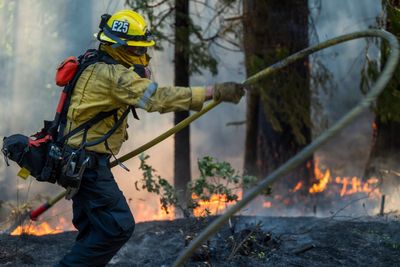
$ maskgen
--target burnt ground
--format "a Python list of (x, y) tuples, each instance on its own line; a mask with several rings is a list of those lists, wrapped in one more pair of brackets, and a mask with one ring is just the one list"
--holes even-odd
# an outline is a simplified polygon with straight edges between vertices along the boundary
[[(369, 266), (400, 266), (400, 221), (395, 219), (387, 220), (380, 218), (355, 218), (343, 220), (328, 218), (302, 217), (236, 217), (228, 224), (201, 249), (194, 256), (188, 266)], [(131, 239), (111, 261), (109, 266), (170, 266), (185, 245), (208, 221), (203, 222), (193, 219), (182, 219), (173, 221), (137, 223), (135, 234)], [(0, 235), (0, 266), (50, 266), (55, 264), (71, 246), (77, 232), (65, 232), (57, 235), (39, 236), (18, 236)]]

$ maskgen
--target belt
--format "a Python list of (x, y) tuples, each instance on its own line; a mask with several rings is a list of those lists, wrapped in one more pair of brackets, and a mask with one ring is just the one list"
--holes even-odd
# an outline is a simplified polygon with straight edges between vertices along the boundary
[(107, 167), (109, 167), (109, 160), (111, 156), (112, 155), (107, 154), (94, 152), (92, 151), (84, 150), (84, 158), (90, 157), (89, 158), (89, 160), (87, 168), (90, 169), (94, 169), (100, 166)]
[[(89, 169), (94, 169), (100, 166), (109, 167), (109, 161), (111, 156), (110, 154), (102, 153), (91, 151), (85, 149), (80, 151), (81, 155), (78, 155), (81, 161), (82, 161), (87, 158), (89, 158), (89, 160), (88, 164), (86, 168)], [(64, 158), (68, 158), (73, 152), (77, 152), (79, 150), (66, 145), (64, 151)]]

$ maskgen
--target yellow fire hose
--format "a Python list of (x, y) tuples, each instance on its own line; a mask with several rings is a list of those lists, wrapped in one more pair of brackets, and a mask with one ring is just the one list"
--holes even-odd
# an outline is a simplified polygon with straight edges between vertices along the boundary
[(301, 151), (265, 178), (256, 186), (251, 189), (243, 199), (230, 208), (222, 215), (216, 219), (191, 242), (186, 249), (182, 252), (173, 265), (175, 267), (182, 266), (199, 246), (219, 230), (233, 215), (244, 207), (252, 200), (279, 178), (287, 174), (309, 158), (313, 153), (341, 130), (348, 125), (367, 108), (368, 108), (377, 97), (383, 90), (393, 75), (399, 60), (399, 45), (398, 41), (394, 35), (388, 32), (381, 30), (368, 30), (353, 33), (334, 38), (303, 50), (265, 69), (246, 80), (246, 84), (253, 83), (272, 74), (294, 62), (307, 56), (315, 52), (337, 44), (356, 39), (366, 37), (380, 37), (389, 43), (391, 50), (389, 58), (383, 71), (370, 91), (362, 101), (342, 118), (318, 137)]
[[(367, 30), (344, 35), (326, 41), (298, 52), (248, 78), (243, 84), (252, 84), (280, 70), (294, 62), (323, 49), (348, 41), (360, 38), (371, 37), (378, 37), (383, 39), (389, 43), (391, 50), (389, 58), (383, 71), (370, 91), (361, 102), (336, 123), (328, 129), (300, 152), (261, 181), (258, 185), (251, 189), (245, 197), (235, 205), (230, 208), (222, 215), (215, 220), (202, 232), (197, 236), (181, 254), (175, 262), (173, 266), (182, 266), (197, 248), (212, 235), (216, 233), (234, 214), (240, 210), (276, 180), (281, 177), (287, 174), (302, 163), (313, 154), (313, 153), (341, 130), (348, 125), (361, 113), (372, 104), (372, 103), (383, 90), (393, 75), (399, 60), (399, 44), (395, 36), (390, 33), (383, 30)], [(161, 135), (142, 146), (123, 156), (118, 159), (121, 163), (143, 152), (179, 131), (218, 105), (220, 103), (213, 101), (199, 112), (192, 115)], [(31, 213), (30, 219), (35, 219), (41, 214), (60, 200), (66, 195), (64, 191)], [(112, 161), (111, 167), (118, 165), (117, 161)]]

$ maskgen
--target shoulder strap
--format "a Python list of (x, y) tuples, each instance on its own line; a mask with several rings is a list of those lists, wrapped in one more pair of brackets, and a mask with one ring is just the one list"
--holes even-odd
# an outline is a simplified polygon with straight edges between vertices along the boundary
[[(118, 119), (118, 108), (107, 112), (99, 112), (97, 115), (81, 125), (77, 127), (64, 136), (62, 135), (66, 125), (68, 108), (71, 100), (72, 92), (80, 76), (85, 69), (92, 64), (99, 62), (104, 62), (107, 64), (117, 64), (119, 63), (106, 53), (102, 51), (94, 50), (88, 50), (85, 54), (79, 57), (79, 66), (78, 71), (75, 75), (71, 83), (67, 85), (64, 89), (66, 97), (66, 100), (59, 118), (59, 135), (56, 141), (61, 144), (74, 135), (84, 130), (84, 137), (82, 141), (81, 147), (87, 147), (94, 146), (103, 142), (104, 142), (118, 129), (131, 110), (134, 118), (139, 120), (139, 118), (134, 107), (130, 105)], [(87, 131), (94, 125), (112, 115), (117, 118), (112, 128), (102, 137), (94, 141), (86, 142)]]
[[(100, 138), (96, 140), (89, 142), (86, 143), (86, 140), (84, 140), (84, 147), (89, 147), (97, 145), (108, 140), (115, 131), (120, 127), (122, 123), (130, 112), (130, 108), (127, 108), (121, 116), (121, 117), (117, 119), (112, 128), (104, 135)], [(118, 113), (117, 109), (115, 112), (115, 116), (117, 116), (117, 111)]]
[(64, 142), (71, 137), (80, 132), (83, 130), (87, 130), (97, 123), (112, 115), (116, 114), (118, 111), (118, 109), (116, 109), (106, 112), (101, 112), (97, 114), (97, 115), (86, 122), (77, 127), (71, 131), (67, 134), (63, 136), (59, 139), (59, 142), (62, 143)]
[(117, 116), (118, 110), (119, 109), (115, 109), (107, 112), (102, 112), (98, 114), (94, 117), (88, 121), (79, 126), (60, 139), (60, 142), (65, 142), (69, 138), (78, 133), (84, 131), (81, 147), (82, 148), (94, 146), (106, 141), (120, 126), (130, 112), (130, 108), (127, 108), (121, 116), (121, 117), (117, 119), (112, 128), (104, 135), (100, 138), (89, 142), (86, 142), (87, 133), (90, 128), (94, 125), (108, 117), (112, 115)]
[(78, 70), (73, 79), (68, 85), (64, 87), (63, 94), (66, 98), (58, 119), (56, 118), (54, 122), (55, 129), (58, 130), (59, 136), (57, 136), (57, 141), (62, 144), (62, 140), (67, 140), (64, 138), (62, 138), (66, 125), (67, 121), (67, 116), (68, 110), (70, 103), (73, 90), (74, 89), (79, 78), (84, 70), (89, 66), (98, 62), (104, 62), (108, 64), (118, 64), (118, 62), (113, 59), (105, 53), (94, 49), (91, 49), (86, 51), (83, 55), (79, 56), (78, 60), (79, 62)]

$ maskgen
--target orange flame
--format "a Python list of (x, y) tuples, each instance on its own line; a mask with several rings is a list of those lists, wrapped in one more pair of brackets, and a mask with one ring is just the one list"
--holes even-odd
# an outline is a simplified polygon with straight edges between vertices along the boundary
[(373, 177), (369, 179), (365, 182), (362, 182), (359, 178), (355, 177), (350, 178), (348, 177), (336, 177), (335, 182), (342, 185), (342, 190), (341, 188), (340, 196), (342, 196), (354, 194), (360, 192), (371, 194), (372, 197), (378, 197), (382, 194), (377, 186), (377, 185), (379, 181), (377, 178)]
[[(200, 205), (193, 210), (193, 216), (199, 217), (209, 215), (216, 215), (222, 213), (225, 209), (234, 204), (234, 201), (229, 202), (225, 194), (212, 194), (209, 200), (201, 200), (200, 197), (195, 194), (192, 194), (192, 199), (196, 201)], [(156, 221), (163, 220), (175, 220), (175, 211), (174, 207), (168, 207), (168, 213), (163, 210), (160, 204), (155, 207), (144, 202), (137, 203), (136, 207), (137, 213), (133, 211), (136, 222)], [(242, 196), (242, 192), (237, 192), (238, 200), (240, 200)]]
[[(379, 180), (375, 177), (371, 178), (364, 182), (359, 177), (340, 177), (332, 178), (330, 169), (322, 170), (319, 165), (319, 159), (315, 158), (314, 170), (316, 181), (307, 191), (311, 194), (315, 194), (325, 192), (334, 192), (338, 194), (342, 197), (352, 195), (358, 193), (366, 193), (373, 197), (380, 197), (381, 193), (378, 187)], [(137, 202), (133, 211), (136, 222), (140, 222), (166, 220), (175, 220), (175, 209), (172, 207), (169, 208), (168, 213), (161, 208), (161, 204), (155, 205), (150, 204), (145, 201)], [(216, 215), (220, 214), (235, 203), (234, 201), (228, 202), (225, 194), (212, 194), (209, 200), (202, 200), (196, 194), (192, 194), (192, 198), (200, 205), (193, 210), (194, 216), (199, 217), (207, 215)], [(61, 217), (56, 227), (51, 227), (50, 223), (44, 222), (40, 224), (32, 224), (17, 227), (10, 235), (22, 235), (20, 234), (37, 235), (56, 234), (67, 230), (71, 230), (72, 225), (65, 218)], [(276, 194), (271, 201), (264, 201), (262, 206), (267, 209), (273, 206), (278, 202), (288, 205), (292, 204), (289, 200), (281, 195)], [(305, 187), (304, 182), (300, 181), (289, 191), (293, 193), (298, 191)], [(240, 190), (237, 194), (240, 201), (242, 197), (242, 193)], [(312, 165), (308, 164), (309, 168)]]
[(341, 188), (339, 193), (341, 197), (358, 193), (366, 193), (371, 195), (371, 197), (380, 197), (381, 193), (378, 187), (379, 180), (377, 178), (373, 177), (369, 179), (365, 182), (361, 179), (357, 177), (337, 177), (334, 179), (332, 179), (330, 169), (327, 169), (324, 173), (319, 167), (319, 162), (318, 157), (315, 161), (314, 169), (317, 182), (313, 184), (308, 192), (312, 194), (324, 192), (329, 187), (335, 185), (339, 185)]
[(303, 182), (301, 181), (299, 182), (298, 182), (294, 188), (289, 191), (293, 192), (296, 192), (302, 188), (303, 184)]
[(309, 188), (309, 193), (313, 194), (318, 193), (325, 191), (330, 180), (330, 171), (329, 169), (323, 174), (318, 168), (316, 172), (315, 171), (316, 177), (316, 178), (318, 181), (318, 183), (314, 183), (310, 189)]
[(139, 202), (136, 207), (137, 211), (133, 210), (134, 216), (136, 222), (156, 221), (165, 220), (174, 220), (175, 218), (175, 210), (172, 206), (168, 208), (168, 213), (164, 210), (162, 208), (160, 203), (157, 207), (153, 207), (143, 202)]
[(272, 202), (268, 201), (266, 201), (263, 203), (263, 207), (266, 208), (271, 208), (272, 206)]
[[(194, 216), (199, 217), (207, 215), (216, 215), (221, 213), (226, 210), (229, 206), (233, 205), (235, 203), (232, 201), (228, 201), (227, 196), (224, 194), (212, 194), (209, 200), (200, 200), (199, 196), (193, 193), (192, 195), (192, 199), (196, 201), (200, 205), (193, 210)], [(238, 191), (238, 199), (239, 201), (242, 197), (242, 193)]]
[(23, 234), (30, 235), (43, 236), (41, 235), (55, 234), (63, 232), (63, 229), (57, 228), (59, 227), (53, 228), (46, 222), (44, 222), (38, 225), (32, 224), (31, 224), (20, 226), (19, 226), (10, 234), (13, 235), (19, 235)]

